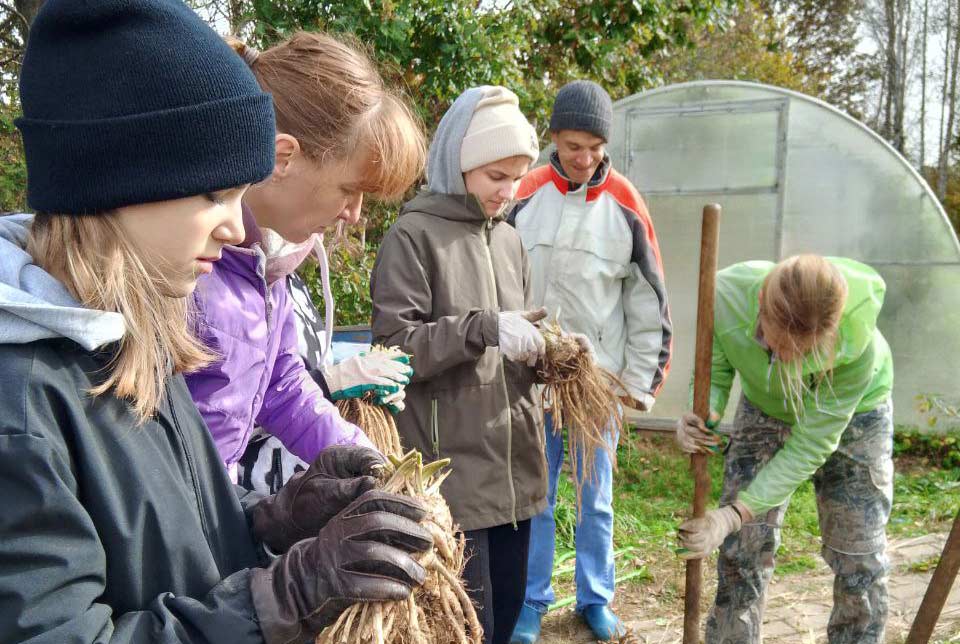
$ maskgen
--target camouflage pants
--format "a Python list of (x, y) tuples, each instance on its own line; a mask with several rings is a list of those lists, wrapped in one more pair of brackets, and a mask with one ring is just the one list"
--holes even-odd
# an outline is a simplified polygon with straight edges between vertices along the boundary
[[(893, 422), (891, 405), (887, 403), (872, 411), (855, 415), (843, 434), (839, 448), (814, 475), (822, 542), (822, 555), (835, 574), (833, 593), (834, 603), (828, 626), (828, 641), (832, 644), (880, 644), (883, 640), (888, 607), (886, 585), (890, 565), (885, 553), (885, 529), (892, 503), (893, 473), (892, 450)], [(725, 540), (719, 551), (717, 596), (707, 621), (706, 638), (707, 644), (751, 644), (761, 642), (761, 627), (766, 588), (773, 574), (775, 554), (780, 542), (780, 530), (787, 503), (758, 517)], [(738, 491), (747, 486), (784, 443), (791, 431), (788, 425), (761, 412), (745, 399), (741, 399), (725, 454), (722, 504), (735, 500)]]

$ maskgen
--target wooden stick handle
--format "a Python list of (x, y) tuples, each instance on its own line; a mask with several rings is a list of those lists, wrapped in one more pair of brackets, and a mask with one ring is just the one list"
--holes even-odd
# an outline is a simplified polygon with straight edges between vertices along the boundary
[(911, 629), (906, 640), (906, 644), (927, 644), (935, 628), (936, 624), (960, 569), (960, 511), (958, 511), (938, 564), (919, 608)]
[[(694, 400), (693, 411), (705, 421), (709, 419), (715, 295), (715, 285), (718, 259), (720, 206), (715, 203), (703, 207), (700, 258), (694, 379)], [(684, 630), (683, 644), (698, 644), (700, 640), (700, 601), (702, 581), (702, 559), (687, 561), (686, 572)], [(695, 483), (693, 505), (693, 517), (704, 517), (711, 484), (706, 462), (706, 455), (700, 453), (691, 455), (691, 465)]]

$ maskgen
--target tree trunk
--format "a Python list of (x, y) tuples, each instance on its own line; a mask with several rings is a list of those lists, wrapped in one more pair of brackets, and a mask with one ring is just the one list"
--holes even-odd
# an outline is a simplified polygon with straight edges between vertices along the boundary
[(886, 30), (885, 72), (887, 91), (884, 106), (884, 116), (882, 130), (883, 136), (892, 143), (893, 137), (894, 106), (898, 96), (896, 51), (897, 39), (896, 0), (884, 0), (884, 19)]
[(946, 27), (945, 32), (945, 41), (943, 47), (943, 57), (944, 59), (940, 105), (939, 131), (937, 140), (938, 152), (936, 164), (939, 170), (942, 159), (943, 151), (942, 142), (944, 139), (944, 131), (946, 119), (946, 106), (948, 99), (950, 56), (952, 44), (952, 34), (951, 9), (950, 0), (947, 0), (945, 22)]
[(923, 9), (923, 18), (921, 55), (922, 59), (921, 82), (920, 128), (920, 139), (919, 168), (922, 176), (924, 172), (925, 160), (925, 151), (926, 139), (925, 135), (926, 107), (926, 86), (927, 64), (928, 22), (928, 16), (929, 0), (924, 0)]
[(906, 97), (908, 81), (908, 67), (910, 63), (910, 37), (912, 29), (912, 0), (884, 0), (884, 26), (886, 34), (885, 65), (887, 80), (887, 99), (884, 118), (884, 135), (894, 148), (903, 154), (906, 146), (906, 139), (904, 126)]
[(228, 18), (232, 35), (241, 36), (241, 32), (246, 22), (245, 10), (243, 0), (229, 0), (229, 14)]
[[(947, 118), (945, 130), (941, 145), (941, 152), (938, 173), (938, 179), (937, 194), (941, 201), (946, 197), (947, 177), (949, 165), (949, 156), (952, 145), (955, 119), (957, 74), (958, 70), (958, 56), (960, 56), (960, 34), (956, 33), (956, 27), (951, 27), (954, 32), (950, 35), (953, 39), (953, 49), (950, 61), (949, 80), (949, 89), (947, 105)], [(960, 27), (960, 15), (957, 15), (956, 25)]]

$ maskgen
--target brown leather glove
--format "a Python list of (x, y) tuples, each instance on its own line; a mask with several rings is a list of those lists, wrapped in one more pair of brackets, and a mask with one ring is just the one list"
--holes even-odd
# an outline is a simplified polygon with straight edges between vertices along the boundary
[(316, 538), (299, 541), (267, 568), (253, 570), (251, 582), (251, 594), (266, 644), (287, 644), (311, 641), (353, 603), (361, 602), (404, 600), (414, 587), (423, 583), (426, 572), (409, 554), (428, 550), (432, 544), (431, 534), (419, 523), (426, 513), (422, 505), (412, 498), (374, 490), (364, 494), (327, 523)]
[(329, 520), (362, 494), (376, 487), (375, 468), (385, 463), (384, 457), (372, 448), (350, 445), (335, 445), (327, 448), (321, 452), (307, 470), (299, 473), (290, 479), (277, 493), (262, 500), (252, 510), (253, 534), (275, 553), (282, 553), (300, 540), (316, 536), (319, 531)]

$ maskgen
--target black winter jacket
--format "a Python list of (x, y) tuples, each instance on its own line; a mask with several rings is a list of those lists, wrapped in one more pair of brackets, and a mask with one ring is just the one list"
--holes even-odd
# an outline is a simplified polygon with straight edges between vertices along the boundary
[[(263, 642), (249, 591), (250, 568), (257, 565), (257, 553), (237, 490), (229, 481), (212, 440), (180, 375), (168, 380), (165, 399), (156, 417), (138, 428), (131, 406), (111, 394), (93, 398), (88, 393), (108, 364), (108, 353), (90, 353), (67, 339), (0, 345), (0, 596), (0, 642), (65, 643), (171, 642), (250, 644)], [(249, 504), (260, 499), (248, 495), (244, 500)]]

